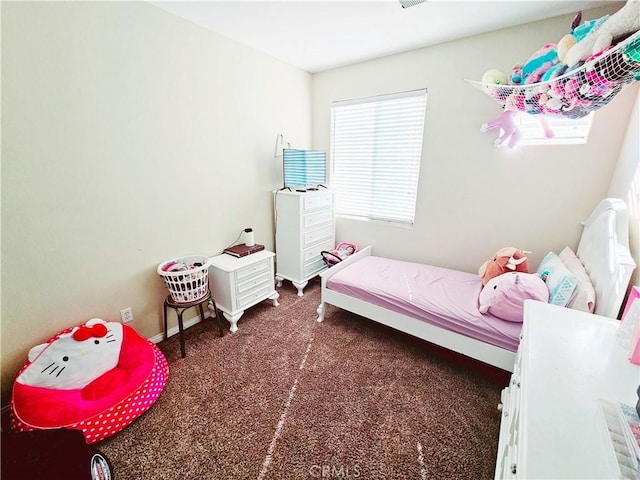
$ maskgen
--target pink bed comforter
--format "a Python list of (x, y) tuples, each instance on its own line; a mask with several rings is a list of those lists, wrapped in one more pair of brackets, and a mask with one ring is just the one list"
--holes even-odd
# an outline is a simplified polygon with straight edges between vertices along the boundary
[(338, 272), (328, 280), (327, 288), (464, 335), (515, 352), (518, 346), (522, 324), (502, 320), (492, 316), (480, 313), (478, 309), (478, 297), (482, 287), (481, 279), (478, 275), (427, 265), (395, 260), (373, 256), (366, 256)]

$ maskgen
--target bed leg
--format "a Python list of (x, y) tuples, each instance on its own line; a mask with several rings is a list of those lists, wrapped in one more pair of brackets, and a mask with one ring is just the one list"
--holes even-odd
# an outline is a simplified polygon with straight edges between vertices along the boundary
[(318, 315), (317, 322), (322, 322), (324, 318), (325, 310), (325, 303), (323, 302), (318, 306), (317, 311)]

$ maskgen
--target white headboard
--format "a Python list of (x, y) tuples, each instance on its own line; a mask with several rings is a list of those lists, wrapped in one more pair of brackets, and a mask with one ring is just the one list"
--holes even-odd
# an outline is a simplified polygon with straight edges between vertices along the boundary
[(576, 252), (590, 277), (596, 293), (596, 303), (595, 314), (617, 319), (630, 281), (631, 276), (636, 266), (629, 249), (628, 214), (626, 205), (623, 200), (615, 198), (606, 198), (598, 204), (588, 219), (583, 223), (584, 229)]

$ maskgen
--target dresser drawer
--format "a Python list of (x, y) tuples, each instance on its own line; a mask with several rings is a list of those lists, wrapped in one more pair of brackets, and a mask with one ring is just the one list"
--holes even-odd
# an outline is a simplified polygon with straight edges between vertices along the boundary
[(305, 212), (319, 209), (323, 208), (327, 208), (331, 207), (333, 203), (331, 191), (325, 193), (319, 194), (311, 196), (304, 198), (303, 207)]
[(260, 289), (263, 285), (269, 285), (271, 278), (270, 272), (267, 270), (256, 275), (236, 285), (236, 292), (238, 296), (242, 296), (247, 294), (254, 290)]
[(261, 285), (259, 288), (253, 289), (249, 292), (237, 298), (238, 308), (242, 310), (251, 306), (259, 301), (264, 300), (273, 290), (272, 286), (268, 283), (265, 285)]
[(269, 271), (270, 267), (270, 259), (266, 259), (245, 267), (235, 272), (236, 283), (240, 283), (249, 278), (253, 277), (259, 274), (264, 271)]
[(304, 276), (307, 277), (311, 276), (316, 273), (320, 272), (326, 268), (326, 265), (323, 260), (321, 256), (318, 260), (314, 260), (308, 263), (305, 263), (304, 268)]
[(312, 246), (323, 242), (330, 241), (332, 242), (334, 237), (334, 231), (333, 224), (330, 224), (319, 228), (305, 233), (304, 236), (304, 245), (303, 245), (305, 249)]
[(324, 224), (331, 223), (333, 220), (333, 209), (328, 209), (316, 213), (308, 214), (304, 216), (304, 229), (307, 230), (315, 227), (319, 225)]
[(335, 246), (332, 238), (321, 243), (317, 244), (305, 249), (303, 253), (303, 261), (305, 264), (311, 260), (316, 260), (321, 257), (321, 251), (329, 251), (334, 250)]

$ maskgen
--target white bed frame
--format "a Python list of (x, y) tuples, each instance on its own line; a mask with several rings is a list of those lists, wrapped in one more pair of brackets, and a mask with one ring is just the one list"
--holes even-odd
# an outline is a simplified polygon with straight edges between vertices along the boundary
[[(589, 218), (583, 223), (584, 227), (577, 253), (589, 275), (596, 291), (596, 314), (617, 318), (633, 271), (636, 266), (628, 247), (628, 215), (625, 203), (621, 199), (608, 198), (600, 202)], [(468, 337), (341, 293), (327, 289), (327, 282), (333, 275), (362, 258), (372, 254), (372, 248), (368, 246), (325, 271), (321, 275), (321, 303), (317, 310), (319, 323), (324, 319), (327, 304), (349, 311), (424, 340), (508, 371), (513, 372), (515, 358), (515, 352)]]

